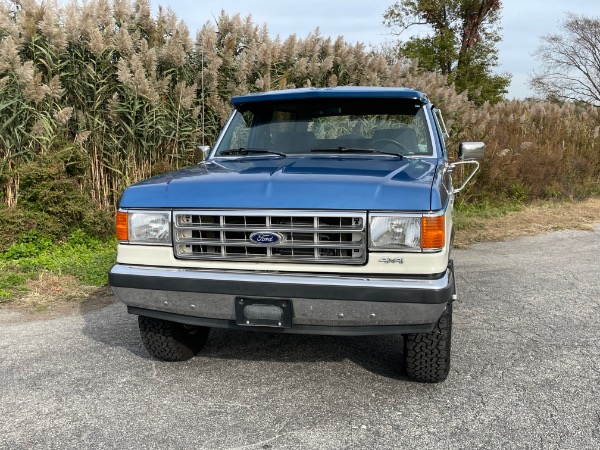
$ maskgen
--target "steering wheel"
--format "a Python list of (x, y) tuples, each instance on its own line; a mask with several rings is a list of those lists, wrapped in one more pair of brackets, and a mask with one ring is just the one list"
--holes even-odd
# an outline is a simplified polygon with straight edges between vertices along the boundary
[(376, 139), (372, 141), (371, 140), (370, 146), (371, 145), (376, 148), (379, 146), (375, 145), (379, 143), (386, 144), (391, 144), (397, 147), (402, 153), (407, 154), (411, 154), (406, 147), (397, 141), (392, 139), (382, 138), (378, 139)]
[(338, 136), (336, 139), (363, 139), (366, 137), (359, 134), (353, 133), (348, 133), (350, 134), (346, 134)]

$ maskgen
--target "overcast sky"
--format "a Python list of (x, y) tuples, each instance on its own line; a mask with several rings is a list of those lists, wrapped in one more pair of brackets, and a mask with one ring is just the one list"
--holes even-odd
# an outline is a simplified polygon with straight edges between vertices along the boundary
[[(387, 28), (382, 25), (383, 15), (387, 7), (393, 4), (394, 0), (347, 0), (341, 1), (307, 0), (293, 2), (265, 0), (241, 1), (237, 0), (152, 0), (153, 8), (170, 6), (180, 19), (184, 20), (193, 35), (206, 21), (214, 21), (222, 9), (229, 14), (239, 13), (245, 16), (251, 14), (256, 24), (266, 23), (272, 36), (280, 35), (283, 39), (293, 33), (302, 38), (318, 26), (324, 36), (336, 37), (341, 34), (350, 43), (380, 44), (392, 39)], [(539, 64), (531, 55), (539, 45), (541, 36), (557, 31), (558, 24), (564, 19), (567, 11), (592, 17), (600, 17), (600, 2), (596, 0), (503, 0), (502, 18), (501, 22), (503, 41), (498, 45), (500, 64), (497, 72), (513, 74), (507, 98), (524, 98), (532, 94), (528, 86), (528, 78)]]

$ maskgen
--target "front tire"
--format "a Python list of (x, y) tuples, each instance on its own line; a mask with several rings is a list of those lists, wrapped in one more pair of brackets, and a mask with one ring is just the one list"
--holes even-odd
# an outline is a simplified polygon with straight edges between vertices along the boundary
[(447, 377), (450, 369), (451, 339), (452, 319), (452, 303), (449, 303), (432, 331), (428, 333), (409, 334), (403, 336), (404, 344), (402, 367), (404, 372), (407, 377), (415, 381), (432, 383), (444, 381)]
[(209, 327), (194, 326), (143, 316), (138, 316), (138, 323), (143, 344), (150, 355), (157, 359), (167, 361), (183, 361), (188, 360), (196, 355), (203, 347), (207, 340), (210, 329)]

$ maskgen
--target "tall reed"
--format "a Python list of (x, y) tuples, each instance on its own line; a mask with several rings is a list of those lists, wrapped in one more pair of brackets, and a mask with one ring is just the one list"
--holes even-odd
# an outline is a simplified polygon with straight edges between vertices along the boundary
[(476, 201), (498, 194), (518, 198), (553, 197), (578, 197), (597, 193), (600, 182), (599, 139), (600, 120), (598, 111), (586, 106), (532, 101), (515, 101), (477, 107), (447, 84), (447, 79), (439, 74), (423, 72), (392, 48), (371, 48), (322, 35), (318, 29), (306, 36), (271, 37), (266, 25), (256, 25), (250, 17), (223, 14), (200, 29), (193, 40), (186, 26), (171, 10), (161, 8), (153, 18), (148, 0), (92, 0), (82, 3), (73, 1), (62, 8), (56, 1), (0, 0), (0, 170), (1, 202), (10, 207), (18, 202), (20, 173), (27, 164), (49, 153), (68, 150), (84, 156), (88, 175), (79, 183), (99, 207), (115, 207), (124, 186), (151, 175), (199, 161), (198, 145), (213, 143), (230, 110), (229, 97), (250, 92), (312, 86), (363, 85), (406, 86), (423, 90), (443, 110), (452, 135), (448, 145), (454, 156), (460, 140), (486, 140), (489, 152), (475, 187), (466, 194)]

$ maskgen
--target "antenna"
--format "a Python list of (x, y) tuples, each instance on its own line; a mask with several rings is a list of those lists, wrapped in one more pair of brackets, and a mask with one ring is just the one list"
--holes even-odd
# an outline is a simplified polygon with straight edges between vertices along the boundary
[(201, 48), (201, 120), (202, 140), (204, 146), (205, 144), (205, 104), (204, 81), (204, 41)]

